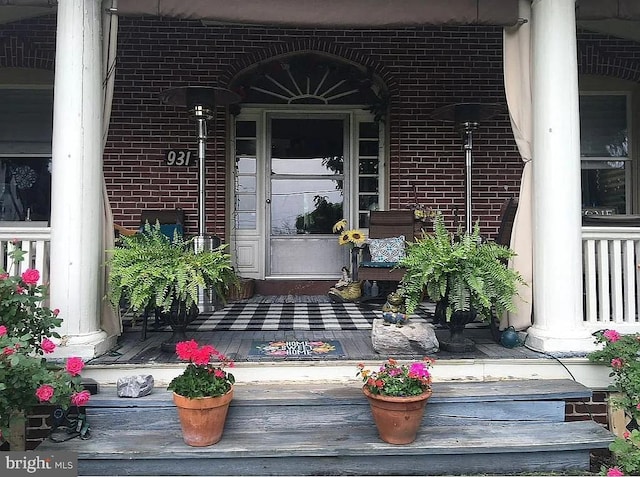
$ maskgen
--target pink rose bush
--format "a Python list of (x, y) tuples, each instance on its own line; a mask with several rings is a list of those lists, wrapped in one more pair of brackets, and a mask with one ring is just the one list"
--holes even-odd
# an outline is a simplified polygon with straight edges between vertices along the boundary
[[(613, 407), (624, 410), (625, 414), (634, 422), (640, 424), (640, 334), (621, 334), (614, 330), (603, 330), (594, 334), (599, 349), (589, 354), (590, 361), (606, 365), (611, 368), (610, 377), (612, 377), (615, 390), (619, 393), (619, 397), (612, 395), (609, 400)], [(626, 475), (640, 475), (640, 431), (636, 429), (626, 431), (612, 442), (609, 448), (614, 456), (616, 465), (602, 471), (607, 475), (613, 476)]]
[(223, 369), (228, 366), (233, 368), (233, 362), (221, 353), (214, 347), (210, 345), (199, 346), (195, 339), (176, 343), (176, 353), (179, 359), (188, 362), (185, 371), (170, 382), (168, 389), (179, 395), (190, 398), (209, 397), (221, 396), (230, 391), (236, 380), (232, 374)]
[(79, 358), (69, 358), (63, 367), (47, 361), (43, 355), (54, 353), (56, 347), (55, 340), (61, 337), (55, 330), (63, 323), (56, 310), (53, 311), (44, 304), (49, 294), (46, 285), (40, 283), (41, 277), (36, 269), (28, 269), (19, 275), (12, 273), (12, 268), (16, 268), (22, 259), (23, 251), (16, 247), (10, 253), (12, 266), (8, 271), (0, 270), (0, 443), (10, 439), (9, 428), (9, 417), (21, 413), (27, 415), (37, 405), (44, 403), (67, 408), (73, 405), (80, 406), (86, 404), (90, 394), (82, 389), (80, 373), (85, 363)]

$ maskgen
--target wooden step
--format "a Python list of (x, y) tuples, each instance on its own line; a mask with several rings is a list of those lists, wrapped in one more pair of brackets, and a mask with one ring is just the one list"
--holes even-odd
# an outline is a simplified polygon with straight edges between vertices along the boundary
[(590, 398), (590, 389), (569, 380), (539, 380), (535, 381), (503, 381), (492, 383), (434, 383), (434, 395), (428, 402), (422, 427), (415, 443), (401, 446), (387, 444), (379, 439), (366, 401), (359, 386), (343, 384), (273, 386), (269, 385), (236, 386), (222, 441), (206, 448), (194, 448), (183, 444), (176, 412), (169, 392), (159, 389), (149, 396), (137, 399), (117, 398), (114, 388), (103, 388), (90, 402), (87, 412), (92, 428), (92, 438), (86, 441), (74, 440), (59, 444), (44, 442), (40, 449), (72, 450), (79, 453), (79, 475), (251, 475), (421, 475), (427, 474), (543, 472), (588, 469), (590, 450), (606, 448), (612, 439), (612, 434), (593, 421), (564, 422), (564, 398)]

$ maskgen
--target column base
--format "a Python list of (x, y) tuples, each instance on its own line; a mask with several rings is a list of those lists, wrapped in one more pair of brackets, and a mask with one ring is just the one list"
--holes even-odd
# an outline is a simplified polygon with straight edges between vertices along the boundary
[(106, 353), (110, 349), (116, 345), (117, 341), (117, 336), (108, 336), (105, 331), (100, 330), (89, 334), (77, 335), (67, 335), (60, 339), (55, 351), (46, 357), (54, 359), (62, 359), (74, 356), (87, 360), (91, 359)]
[(527, 329), (526, 345), (530, 348), (539, 352), (558, 353), (564, 353), (568, 354), (573, 353), (587, 353), (596, 350), (594, 338), (586, 329), (580, 327), (569, 330), (551, 330), (538, 328), (534, 325)]

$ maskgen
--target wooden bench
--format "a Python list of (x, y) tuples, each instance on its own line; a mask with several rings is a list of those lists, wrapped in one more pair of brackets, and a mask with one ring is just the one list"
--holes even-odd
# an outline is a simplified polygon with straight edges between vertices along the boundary
[[(372, 239), (387, 239), (404, 236), (404, 241), (413, 241), (415, 237), (415, 222), (413, 210), (391, 210), (389, 211), (370, 211), (368, 242)], [(396, 268), (396, 262), (377, 262), (372, 260), (369, 244), (365, 244), (361, 249), (354, 249), (355, 253), (361, 253), (358, 265), (353, 274), (353, 281), (392, 281), (399, 282), (404, 274), (404, 270)]]

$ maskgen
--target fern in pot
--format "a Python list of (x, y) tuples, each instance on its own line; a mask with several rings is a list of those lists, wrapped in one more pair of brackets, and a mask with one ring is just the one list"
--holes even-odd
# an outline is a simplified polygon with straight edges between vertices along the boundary
[(230, 255), (225, 252), (226, 244), (215, 249), (196, 252), (194, 248), (193, 239), (186, 239), (176, 233), (172, 240), (162, 233), (158, 223), (152, 226), (147, 223), (142, 232), (131, 236), (121, 236), (121, 242), (110, 252), (107, 264), (109, 271), (109, 296), (112, 306), (119, 307), (122, 301), (126, 301), (128, 308), (135, 313), (160, 312), (171, 325), (174, 332), (171, 338), (163, 344), (162, 348), (168, 351), (174, 351), (175, 343), (186, 340), (185, 331), (186, 327), (198, 314), (199, 289), (210, 290), (223, 300), (230, 286), (237, 284), (238, 279), (233, 269)]
[(474, 349), (475, 343), (461, 335), (465, 325), (479, 317), (487, 321), (506, 312), (515, 312), (514, 298), (517, 294), (518, 286), (524, 282), (519, 273), (508, 267), (507, 263), (515, 254), (511, 249), (490, 241), (482, 241), (477, 224), (471, 233), (453, 234), (446, 229), (442, 215), (438, 213), (434, 220), (434, 233), (425, 233), (413, 243), (407, 245), (406, 255), (398, 264), (407, 270), (400, 284), (400, 288), (406, 300), (407, 314), (413, 313), (425, 295), (436, 304), (436, 318), (442, 323), (446, 323), (451, 331), (450, 340), (441, 342), (441, 348), (452, 352), (462, 352)]

